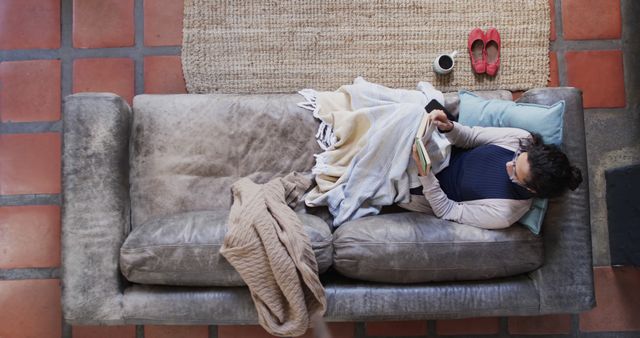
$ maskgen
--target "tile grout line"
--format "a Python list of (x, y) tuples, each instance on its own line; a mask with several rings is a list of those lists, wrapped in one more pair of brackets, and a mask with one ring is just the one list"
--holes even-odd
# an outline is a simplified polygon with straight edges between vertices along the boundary
[(53, 50), (40, 50), (36, 49), (26, 50), (0, 50), (0, 61), (22, 61), (45, 60), (55, 60), (60, 59), (66, 56), (73, 59), (84, 58), (123, 58), (128, 57), (133, 58), (137, 54), (141, 54), (144, 56), (177, 56), (181, 54), (181, 46), (142, 46), (138, 47), (135, 46), (131, 47), (93, 48), (83, 48), (63, 47)]
[(500, 337), (507, 337), (509, 336), (509, 332), (508, 323), (509, 317), (503, 317), (505, 316), (499, 318), (499, 327), (498, 334), (496, 334)]
[(144, 52), (143, 54), (144, 46), (144, 4), (143, 0), (135, 0), (134, 5), (134, 13), (135, 47), (135, 54), (132, 56), (135, 63), (134, 72), (134, 96), (144, 93)]
[(40, 133), (60, 133), (62, 130), (62, 120), (56, 120), (58, 121), (26, 122), (0, 122), (0, 134), (17, 134)]
[[(60, 110), (61, 118), (58, 122), (59, 131), (61, 135), (60, 150), (62, 156), (64, 144), (63, 130), (64, 108), (65, 97), (71, 94), (73, 90), (72, 86), (73, 80), (73, 59), (72, 61), (73, 43), (72, 29), (73, 21), (73, 9), (72, 0), (62, 0), (60, 13), (61, 17), (61, 44), (59, 54), (61, 61), (61, 95)], [(73, 332), (72, 324), (67, 323), (61, 311), (62, 330), (62, 334), (61, 338), (72, 338)], [(62, 185), (60, 191), (58, 205), (61, 205), (62, 197)], [(62, 220), (60, 224), (62, 234)], [(60, 284), (62, 285), (61, 275), (60, 278)], [(60, 165), (62, 166), (62, 159)], [(62, 168), (61, 169), (62, 176)]]
[(571, 317), (571, 330), (570, 335), (573, 337), (577, 337), (580, 335), (579, 328), (579, 314), (572, 314)]
[(50, 205), (54, 205), (61, 206), (61, 194), (24, 194), (20, 195), (0, 195), (0, 206), (31, 206)]
[(61, 19), (61, 28), (62, 32), (61, 37), (61, 48), (59, 54), (62, 63), (61, 82), (61, 113), (64, 111), (64, 97), (72, 93), (73, 69), (73, 63), (72, 56), (73, 52), (72, 29), (72, 0), (62, 0)]
[[(599, 108), (595, 107), (597, 108), (585, 108), (583, 109), (585, 113), (607, 113), (611, 114), (612, 113), (626, 112), (628, 111), (625, 107), (619, 108)], [(609, 264), (605, 266), (609, 266), (611, 264)]]
[(42, 268), (20, 268), (0, 269), (0, 280), (17, 280), (40, 279), (59, 279), (61, 271), (59, 267), (44, 267)]
[(135, 336), (137, 338), (144, 338), (144, 325), (135, 325), (135, 331), (136, 329)]
[(366, 332), (366, 324), (367, 323), (358, 321), (354, 323), (354, 338), (365, 338), (367, 337)]
[[(636, 51), (640, 48), (640, 40), (635, 40), (634, 42), (633, 36), (640, 32), (640, 29), (630, 27), (637, 27), (628, 23), (634, 19), (629, 18), (629, 14), (623, 14), (637, 12), (640, 7), (636, 3), (636, 11), (632, 6), (631, 1), (637, 1), (635, 0), (621, 0), (621, 39), (623, 43), (621, 48), (623, 60), (624, 85), (626, 109), (627, 113), (634, 113), (634, 109), (638, 109), (640, 105), (637, 102), (638, 98), (634, 98), (634, 90), (637, 90), (638, 83), (634, 83), (633, 75), (635, 67), (631, 66), (630, 71), (624, 71), (628, 67), (625, 67), (625, 58), (629, 64), (627, 65), (633, 64), (633, 60), (640, 60), (637, 55)], [(624, 27), (628, 25), (631, 31)], [(639, 77), (636, 73), (636, 79)]]
[(585, 51), (618, 50), (622, 48), (622, 42), (620, 39), (606, 40), (565, 40), (559, 41), (558, 37), (556, 37), (556, 40), (552, 42), (551, 51), (565, 52), (568, 51)]
[(208, 325), (208, 338), (218, 338), (218, 326), (216, 325)]
[(427, 336), (432, 337), (436, 337), (437, 335), (436, 324), (437, 326), (437, 320), (427, 320)]
[(41, 60), (54, 60), (59, 59), (59, 49), (31, 49), (29, 50), (0, 50), (0, 62), (20, 61)]
[(72, 338), (72, 326), (66, 322), (63, 316), (61, 316), (62, 333), (61, 338)]
[(556, 39), (554, 42), (554, 46), (556, 45), (561, 48), (556, 48), (557, 63), (558, 71), (558, 78), (559, 86), (568, 86), (566, 67), (565, 52), (564, 46), (565, 48), (564, 38), (562, 18), (562, 11), (561, 0), (554, 0), (555, 14), (555, 19)]

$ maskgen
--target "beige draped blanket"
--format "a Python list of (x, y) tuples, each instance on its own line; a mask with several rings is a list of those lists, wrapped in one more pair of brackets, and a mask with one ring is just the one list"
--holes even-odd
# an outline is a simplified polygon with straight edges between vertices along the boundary
[(281, 336), (300, 336), (306, 332), (312, 317), (319, 318), (325, 313), (326, 301), (323, 285), (319, 281), (317, 264), (310, 240), (304, 231), (301, 221), (292, 209), (299, 201), (311, 184), (310, 180), (295, 172), (281, 178), (274, 179), (263, 185), (256, 184), (246, 177), (238, 181), (232, 187), (234, 201), (229, 215), (228, 230), (220, 252), (238, 272), (249, 288), (258, 314), (260, 324), (272, 335)]

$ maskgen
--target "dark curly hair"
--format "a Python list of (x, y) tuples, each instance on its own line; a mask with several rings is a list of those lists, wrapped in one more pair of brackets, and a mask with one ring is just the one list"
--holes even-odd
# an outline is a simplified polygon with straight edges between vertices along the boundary
[(549, 198), (559, 196), (569, 189), (574, 190), (578, 187), (583, 180), (580, 169), (575, 166), (571, 165), (566, 155), (555, 145), (543, 143), (541, 135), (536, 133), (532, 133), (532, 139), (521, 141), (520, 148), (528, 153), (528, 160), (530, 167), (530, 175), (529, 180), (525, 182), (527, 187), (535, 191), (536, 197)]

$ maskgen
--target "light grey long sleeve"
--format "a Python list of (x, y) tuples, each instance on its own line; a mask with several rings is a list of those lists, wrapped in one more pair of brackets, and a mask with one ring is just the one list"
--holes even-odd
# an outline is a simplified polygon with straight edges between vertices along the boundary
[[(508, 227), (522, 217), (529, 209), (531, 205), (531, 199), (524, 200), (502, 199), (487, 199), (459, 202), (454, 201), (448, 198), (442, 190), (436, 177), (431, 172), (426, 176), (419, 177), (423, 187), (424, 201), (427, 202), (435, 216), (460, 223), (488, 229), (496, 229)], [(416, 199), (422, 197), (415, 195)]]
[[(438, 179), (431, 172), (427, 175), (419, 178), (422, 184), (424, 197), (413, 195), (410, 203), (399, 205), (410, 210), (431, 213), (438, 217), (464, 224), (491, 229), (507, 228), (519, 219), (529, 210), (532, 200), (494, 199), (487, 199), (459, 202), (449, 199), (441, 188)], [(452, 144), (461, 148), (471, 148), (486, 144), (494, 144), (510, 150), (516, 150), (519, 145), (520, 139), (530, 137), (530, 133), (524, 130), (515, 128), (491, 128), (475, 127), (471, 128), (454, 122), (454, 127), (450, 132), (445, 134)]]
[(493, 144), (514, 151), (519, 147), (519, 143), (521, 139), (531, 138), (531, 134), (525, 130), (517, 128), (493, 127), (471, 127), (465, 126), (453, 121), (454, 127), (450, 132), (444, 134), (454, 146), (467, 149), (487, 144)]

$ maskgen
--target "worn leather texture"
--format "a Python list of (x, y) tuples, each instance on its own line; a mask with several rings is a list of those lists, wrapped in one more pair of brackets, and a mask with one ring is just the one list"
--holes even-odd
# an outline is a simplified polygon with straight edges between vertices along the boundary
[(569, 191), (566, 195), (549, 200), (548, 209), (542, 227), (545, 249), (545, 265), (529, 274), (534, 281), (540, 293), (541, 314), (567, 312), (578, 313), (595, 306), (595, 300), (593, 279), (589, 197), (589, 184), (583, 111), (582, 106), (582, 92), (575, 88), (562, 87), (560, 88), (545, 88), (533, 89), (525, 92), (518, 102), (535, 103), (550, 105), (560, 100), (566, 100), (566, 110), (564, 115), (563, 144), (562, 148), (572, 163), (580, 168), (584, 180), (576, 191)]
[[(62, 230), (62, 303), (65, 320), (72, 324), (197, 324), (257, 324), (257, 317), (247, 287), (192, 287), (131, 284), (123, 276), (118, 265), (120, 250), (130, 228), (148, 221), (184, 212), (228, 209), (231, 202), (229, 186), (240, 177), (249, 176), (262, 184), (274, 175), (288, 173), (293, 169), (306, 172), (314, 165), (313, 154), (321, 151), (313, 139), (318, 125), (310, 113), (297, 107), (302, 98), (295, 94), (271, 95), (144, 95), (135, 97), (134, 122), (127, 104), (115, 95), (99, 94), (76, 94), (65, 99), (64, 120)], [(327, 296), (327, 317), (328, 321), (434, 319), (497, 316), (535, 315), (553, 313), (578, 313), (594, 307), (587, 166), (581, 92), (573, 88), (546, 88), (527, 91), (519, 101), (550, 104), (563, 98), (567, 103), (564, 133), (564, 146), (570, 158), (583, 172), (584, 181), (580, 188), (564, 197), (551, 200), (543, 228), (544, 264), (531, 272), (508, 277), (468, 281), (447, 281), (406, 284), (362, 281), (342, 276), (332, 269), (321, 275)], [(447, 108), (456, 114), (457, 94), (445, 94)], [(300, 207), (296, 211), (326, 217), (328, 212)], [(445, 231), (426, 235), (459, 236)], [(505, 99), (508, 92), (501, 91), (494, 96)]]
[(89, 321), (93, 323), (116, 324), (123, 321), (122, 300), (123, 290), (128, 284), (119, 272), (118, 265), (119, 250), (130, 227), (130, 207), (128, 173), (128, 142), (131, 124), (131, 110), (123, 99), (113, 94), (94, 94), (74, 94), (65, 98), (63, 123), (62, 182), (63, 196), (62, 213), (62, 309), (66, 320), (71, 323), (79, 323)]
[(334, 232), (334, 266), (337, 271), (348, 277), (368, 281), (395, 283), (409, 283), (442, 281), (478, 280), (510, 276), (534, 270), (543, 263), (543, 243), (541, 238), (534, 235), (528, 230), (518, 225), (502, 230), (488, 230), (439, 219), (434, 216), (415, 212), (405, 212), (366, 217), (343, 224)]
[[(125, 277), (132, 282), (143, 284), (192, 286), (245, 286), (244, 282), (236, 270), (219, 252), (227, 231), (228, 209), (218, 211), (197, 211), (182, 213), (151, 220), (135, 228), (127, 238), (120, 250), (120, 268)], [(324, 272), (331, 266), (333, 252), (331, 231), (328, 224), (316, 216), (305, 214), (298, 214), (311, 243), (320, 273)]]
[(229, 209), (231, 205), (230, 186), (241, 177), (247, 177), (257, 183), (265, 183), (276, 175), (284, 175), (292, 171), (309, 172), (315, 162), (313, 155), (322, 151), (314, 138), (319, 122), (306, 110), (295, 105), (303, 100), (302, 96), (296, 94), (266, 95), (141, 95), (134, 97), (131, 143), (131, 188), (132, 222), (134, 228), (151, 219), (187, 211)]
[[(361, 282), (328, 273), (321, 276), (325, 289), (327, 300), (327, 308), (324, 318), (328, 321), (359, 321), (449, 319), (461, 318), (530, 315), (538, 312), (539, 303), (534, 283), (526, 275), (482, 281), (409, 284), (404, 285)], [(136, 285), (126, 290), (124, 300), (124, 310), (127, 323), (138, 324), (257, 324), (257, 315), (249, 291), (246, 287), (211, 287), (203, 288)]]

